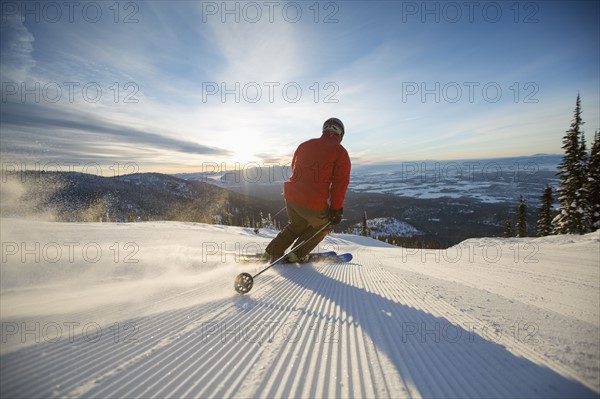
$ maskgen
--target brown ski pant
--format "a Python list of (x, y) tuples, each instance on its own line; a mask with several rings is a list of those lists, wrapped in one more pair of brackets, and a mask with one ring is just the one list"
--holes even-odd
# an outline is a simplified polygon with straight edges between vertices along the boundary
[[(328, 223), (328, 214), (327, 210), (321, 211), (317, 211), (305, 208), (290, 202), (286, 202), (286, 206), (289, 220), (288, 224), (271, 242), (265, 250), (271, 255), (272, 260), (280, 259), (291, 245), (293, 248), (299, 245), (293, 252), (300, 258), (308, 254), (326, 237), (330, 230), (329, 228), (325, 228), (317, 234), (315, 234)], [(303, 241), (305, 244), (300, 245)]]

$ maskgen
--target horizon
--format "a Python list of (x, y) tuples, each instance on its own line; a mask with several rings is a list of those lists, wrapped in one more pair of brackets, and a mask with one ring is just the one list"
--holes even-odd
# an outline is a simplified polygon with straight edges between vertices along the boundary
[[(29, 163), (3, 162), (2, 172), (4, 183), (9, 175), (16, 175), (24, 173), (78, 173), (103, 177), (118, 177), (139, 174), (161, 174), (179, 177), (179, 175), (212, 174), (229, 174), (233, 172), (242, 172), (256, 168), (266, 169), (277, 168), (291, 168), (291, 162), (285, 163), (260, 164), (253, 161), (245, 163), (207, 162), (200, 164), (199, 169), (183, 172), (176, 172), (170, 173), (165, 171), (151, 170), (143, 170), (136, 163), (104, 165), (94, 162), (85, 164), (71, 163), (65, 163), (61, 164), (52, 161), (44, 163)], [(363, 168), (390, 167), (429, 163), (436, 163), (449, 164), (463, 162), (467, 169), (472, 169), (482, 163), (489, 163), (488, 167), (499, 161), (506, 161), (522, 159), (534, 159), (540, 157), (564, 157), (564, 154), (553, 154), (542, 153), (529, 155), (518, 155), (506, 157), (454, 159), (436, 159), (402, 160), (383, 162), (352, 164), (352, 173)], [(522, 164), (526, 168), (533, 162), (529, 161)], [(409, 173), (422, 171), (413, 169), (405, 171)], [(424, 171), (430, 173), (436, 171), (428, 168)], [(517, 162), (513, 165), (518, 168), (522, 165)], [(469, 164), (478, 161), (477, 165)]]
[(2, 2), (0, 25), (2, 98), (0, 154), (4, 165), (63, 165), (74, 168), (100, 164), (103, 174), (124, 172), (195, 173), (204, 165), (289, 164), (297, 144), (320, 135), (321, 123), (330, 116), (340, 117), (347, 128), (343, 143), (355, 165), (522, 157), (524, 153), (561, 154), (562, 139), (573, 118), (576, 97), (580, 93), (586, 141), (592, 143), (594, 131), (600, 128), (600, 52), (599, 3), (586, 1), (520, 2), (391, 2), (387, 1), (319, 2), (177, 2), (177, 8), (166, 2), (58, 3)]

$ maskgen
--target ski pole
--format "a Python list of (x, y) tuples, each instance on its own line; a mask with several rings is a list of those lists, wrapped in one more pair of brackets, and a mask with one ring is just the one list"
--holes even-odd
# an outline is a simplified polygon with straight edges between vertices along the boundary
[(285, 206), (279, 210), (276, 214), (271, 217), (271, 219), (273, 219), (277, 216), (282, 212), (287, 209), (287, 206)]
[[(234, 287), (237, 292), (241, 294), (245, 294), (251, 290), (253, 286), (253, 282), (254, 278), (255, 278), (269, 269), (278, 262), (285, 258), (286, 254), (272, 262), (253, 276), (248, 273), (242, 273), (237, 276), (234, 283)], [(292, 252), (302, 246), (307, 242), (311, 240), (320, 233), (326, 228), (332, 224), (329, 222), (321, 228), (309, 238), (303, 241), (299, 244), (292, 248), (288, 253)]]

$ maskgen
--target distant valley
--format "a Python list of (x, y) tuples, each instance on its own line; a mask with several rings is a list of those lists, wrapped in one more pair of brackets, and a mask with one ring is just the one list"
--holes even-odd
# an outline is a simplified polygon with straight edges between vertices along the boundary
[[(345, 220), (337, 229), (346, 230), (361, 221), (365, 210), (369, 219), (388, 218), (407, 223), (419, 231), (418, 241), (444, 247), (455, 244), (469, 237), (498, 236), (502, 234), (503, 225), (510, 213), (514, 216), (520, 195), (524, 196), (528, 205), (528, 221), (530, 235), (534, 235), (537, 210), (544, 187), (548, 184), (552, 187), (558, 186), (557, 168), (562, 159), (561, 155), (538, 154), (533, 156), (475, 160), (437, 161), (416, 161), (385, 164), (354, 166), (344, 209)], [(185, 179), (208, 182), (224, 188), (267, 200), (279, 200), (283, 207), (282, 183), (292, 174), (288, 167), (276, 166), (263, 168), (249, 167), (240, 167), (236, 170), (214, 171), (177, 175)]]
[[(447, 247), (470, 237), (501, 236), (504, 222), (510, 213), (514, 216), (520, 194), (527, 199), (530, 236), (534, 234), (539, 199), (546, 184), (557, 187), (556, 169), (562, 158), (556, 154), (535, 156), (488, 160), (407, 162), (383, 165), (360, 165), (353, 168), (351, 182), (344, 206), (344, 221), (334, 230), (356, 233), (366, 211), (372, 235), (381, 238), (402, 238), (399, 243), (412, 246)], [(31, 217), (70, 222), (90, 222), (94, 221), (131, 222), (158, 220), (170, 220), (250, 226), (269, 224), (284, 226), (287, 222), (282, 194), (282, 183), (291, 175), (288, 167), (254, 168), (222, 171), (214, 170), (176, 176), (154, 173), (142, 173), (113, 177), (104, 177), (71, 172), (24, 172), (2, 175), (2, 204), (1, 213), (3, 217)]]

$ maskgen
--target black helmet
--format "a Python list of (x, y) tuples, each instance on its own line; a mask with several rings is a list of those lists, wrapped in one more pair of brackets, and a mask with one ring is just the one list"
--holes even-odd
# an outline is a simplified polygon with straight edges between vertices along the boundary
[(322, 131), (323, 133), (328, 132), (330, 132), (336, 134), (340, 136), (340, 142), (343, 138), (345, 133), (345, 129), (343, 124), (342, 121), (337, 118), (330, 118), (324, 122)]

